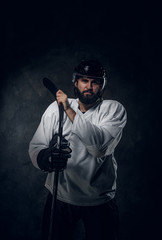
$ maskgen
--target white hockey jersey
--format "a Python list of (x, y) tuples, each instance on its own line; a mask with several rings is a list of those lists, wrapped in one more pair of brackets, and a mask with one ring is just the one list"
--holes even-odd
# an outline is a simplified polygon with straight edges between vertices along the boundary
[[(64, 112), (63, 127), (63, 136), (69, 141), (71, 150), (72, 148), (71, 158), (68, 159), (67, 168), (62, 172), (59, 175), (57, 198), (62, 201), (75, 205), (86, 206), (91, 206), (103, 204), (111, 199), (115, 196), (117, 172), (117, 164), (114, 155), (114, 151), (122, 135), (122, 131), (126, 123), (126, 112), (123, 106), (119, 102), (111, 100), (103, 100), (83, 114), (78, 108), (78, 99), (68, 99), (71, 106), (76, 113), (76, 114), (73, 124)], [(37, 130), (32, 139), (29, 146), (29, 154), (33, 164), (37, 168), (39, 168), (37, 164), (37, 156), (40, 150), (47, 148), (54, 134), (58, 133), (59, 121), (59, 115), (57, 103), (53, 102), (47, 109), (43, 115)], [(54, 172), (48, 173), (45, 185), (52, 194), (54, 176)]]

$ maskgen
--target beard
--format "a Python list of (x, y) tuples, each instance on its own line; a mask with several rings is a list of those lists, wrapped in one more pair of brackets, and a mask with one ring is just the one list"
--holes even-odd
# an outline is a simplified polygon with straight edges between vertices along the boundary
[[(91, 90), (84, 91), (81, 93), (79, 89), (76, 87), (74, 89), (75, 96), (79, 98), (80, 102), (82, 102), (84, 104), (92, 104), (96, 102), (97, 100), (101, 98), (101, 92), (99, 88), (97, 92), (97, 93), (94, 94)], [(84, 95), (85, 92), (91, 93), (91, 95), (87, 94), (88, 95)]]

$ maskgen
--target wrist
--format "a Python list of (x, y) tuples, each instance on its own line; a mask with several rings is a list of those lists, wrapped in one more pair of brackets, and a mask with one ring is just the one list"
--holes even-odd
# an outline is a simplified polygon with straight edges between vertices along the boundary
[(63, 104), (64, 109), (65, 111), (69, 109), (70, 107), (69, 101), (67, 99)]
[(70, 110), (70, 104), (68, 103), (64, 105), (64, 109), (66, 112), (69, 108)]

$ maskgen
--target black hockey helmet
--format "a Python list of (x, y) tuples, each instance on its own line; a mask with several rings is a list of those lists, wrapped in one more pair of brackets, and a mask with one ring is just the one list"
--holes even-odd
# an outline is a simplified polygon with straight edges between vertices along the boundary
[(79, 77), (82, 77), (95, 78), (101, 81), (102, 85), (102, 90), (104, 89), (107, 81), (106, 76), (105, 70), (101, 63), (97, 60), (82, 60), (80, 64), (76, 67), (74, 68), (73, 79), (72, 77), (72, 82), (75, 83)]

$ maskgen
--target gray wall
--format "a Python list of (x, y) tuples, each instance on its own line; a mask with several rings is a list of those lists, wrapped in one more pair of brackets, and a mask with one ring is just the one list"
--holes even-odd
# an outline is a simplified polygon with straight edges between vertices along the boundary
[[(36, 11), (37, 7), (18, 10), (15, 6), (10, 6), (6, 20), (6, 33), (5, 44), (2, 48), (4, 62), (2, 72), (1, 90), (0, 133), (0, 178), (1, 182), (0, 189), (0, 234), (5, 236), (1, 239), (25, 239), (36, 240), (40, 238), (41, 219), (47, 192), (44, 185), (46, 175), (33, 167), (28, 155), (28, 145), (39, 123), (41, 116), (49, 104), (55, 99), (44, 87), (41, 80), (45, 77), (49, 77), (60, 88), (67, 93), (69, 97), (73, 97), (73, 89), (71, 85), (71, 76), (75, 65), (83, 58), (97, 58), (103, 63), (107, 70), (109, 78), (107, 88), (104, 94), (104, 99), (116, 99), (124, 105), (128, 114), (128, 122), (124, 131), (122, 140), (116, 150), (116, 157), (118, 164), (117, 201), (120, 209), (121, 240), (145, 239), (149, 236), (156, 236), (158, 228), (158, 200), (159, 188), (157, 184), (161, 165), (157, 151), (157, 145), (156, 141), (159, 128), (157, 123), (158, 111), (158, 99), (160, 95), (158, 84), (159, 74), (159, 58), (157, 49), (160, 45), (160, 41), (156, 34), (156, 28), (152, 23), (153, 19), (138, 8), (121, 13), (114, 6), (112, 14), (110, 7), (88, 7), (76, 1), (80, 8), (76, 5), (65, 5), (63, 9), (59, 4), (50, 10), (39, 5), (41, 11)], [(91, 11), (93, 18), (88, 18)], [(80, 239), (80, 233), (76, 239)], [(82, 14), (84, 8), (84, 18)], [(157, 18), (158, 14), (154, 13)]]

